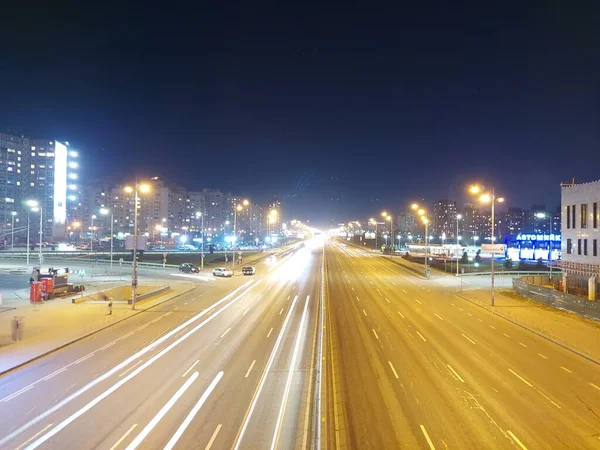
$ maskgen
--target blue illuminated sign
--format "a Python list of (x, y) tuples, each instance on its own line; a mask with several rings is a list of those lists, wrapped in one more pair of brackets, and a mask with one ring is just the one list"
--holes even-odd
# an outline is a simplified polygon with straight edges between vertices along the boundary
[(556, 241), (561, 242), (561, 234), (518, 234), (516, 237), (516, 241)]

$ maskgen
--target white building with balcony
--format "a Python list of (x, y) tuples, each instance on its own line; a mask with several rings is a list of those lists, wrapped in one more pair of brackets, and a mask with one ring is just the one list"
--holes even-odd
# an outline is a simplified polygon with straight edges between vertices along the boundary
[(573, 184), (562, 184), (561, 189), (561, 230), (562, 238), (561, 249), (562, 257), (561, 266), (563, 270), (563, 287), (564, 291), (587, 289), (589, 300), (595, 300), (599, 291), (598, 284), (600, 277), (600, 181), (590, 182), (591, 183)]

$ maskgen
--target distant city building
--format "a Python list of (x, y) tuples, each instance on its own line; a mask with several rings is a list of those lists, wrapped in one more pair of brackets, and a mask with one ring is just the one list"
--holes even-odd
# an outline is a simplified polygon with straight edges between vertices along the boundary
[(395, 226), (397, 230), (402, 236), (413, 235), (417, 235), (420, 231), (417, 226), (417, 218), (415, 212), (411, 210), (407, 212), (401, 212), (398, 216), (396, 221)]
[(443, 199), (436, 202), (433, 207), (432, 223), (431, 232), (434, 236), (434, 240), (443, 236), (444, 239), (456, 238), (456, 214), (457, 216), (456, 202), (447, 199)]
[(563, 290), (577, 292), (583, 290), (587, 292), (589, 300), (595, 300), (599, 291), (598, 280), (600, 273), (600, 181), (587, 183), (563, 185), (561, 189), (561, 231), (562, 239), (560, 264), (563, 270)]
[[(13, 219), (15, 224), (15, 241), (22, 243), (26, 240), (27, 215), (30, 217), (30, 243), (34, 244), (39, 241), (39, 214), (42, 213), (42, 240), (49, 241), (64, 238), (66, 230), (67, 200), (67, 183), (77, 181), (77, 152), (68, 149), (68, 144), (49, 139), (33, 139), (29, 137), (0, 133), (0, 221), (3, 225), (5, 242), (10, 242)], [(29, 200), (37, 201), (40, 209), (36, 214), (25, 203)]]

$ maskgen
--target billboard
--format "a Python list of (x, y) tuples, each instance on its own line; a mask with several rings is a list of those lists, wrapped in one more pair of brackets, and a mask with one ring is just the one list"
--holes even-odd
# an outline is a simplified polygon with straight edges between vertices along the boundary
[(67, 181), (67, 155), (68, 151), (65, 145), (55, 140), (54, 147), (54, 197), (53, 238), (60, 238), (64, 237), (66, 230), (66, 203)]
[[(147, 240), (146, 236), (140, 235), (137, 236), (136, 249), (139, 251), (143, 251), (147, 250), (147, 245), (146, 247)], [(129, 250), (133, 250), (134, 246), (134, 236), (132, 235), (128, 235), (125, 239), (125, 249)]]
[(506, 245), (504, 244), (482, 244), (480, 249), (484, 252), (493, 253), (505, 253), (506, 249)]

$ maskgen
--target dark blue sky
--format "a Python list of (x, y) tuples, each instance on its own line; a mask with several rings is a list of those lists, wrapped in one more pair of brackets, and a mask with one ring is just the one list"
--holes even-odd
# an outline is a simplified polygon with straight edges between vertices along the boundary
[(88, 176), (114, 172), (124, 176), (134, 164), (138, 175), (159, 175), (193, 188), (214, 187), (241, 193), (262, 201), (277, 192), (295, 215), (322, 222), (365, 217), (385, 208), (398, 212), (414, 199), (463, 198), (463, 185), (474, 179), (494, 184), (512, 205), (559, 204), (559, 181), (597, 179), (600, 160), (600, 8), (596, 2), (531, 2), (474, 3), (384, 7), (368, 3), (288, 6), (251, 2), (242, 5), (160, 9), (94, 9), (82, 3), (63, 9), (5, 11), (2, 30), (2, 62), (0, 66), (0, 128), (68, 140), (83, 150)]

